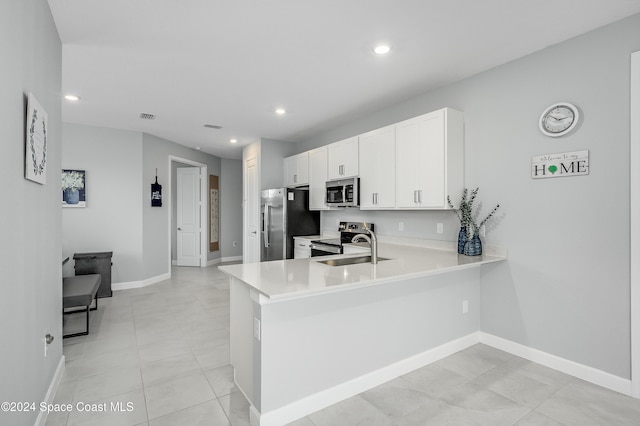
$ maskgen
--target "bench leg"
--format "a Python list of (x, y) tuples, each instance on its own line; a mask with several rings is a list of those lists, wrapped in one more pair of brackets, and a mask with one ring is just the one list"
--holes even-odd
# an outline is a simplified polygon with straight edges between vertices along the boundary
[(97, 310), (98, 306), (98, 298), (96, 292), (95, 301), (95, 307), (91, 309), (89, 304), (84, 310), (80, 310), (71, 312), (64, 312), (63, 308), (63, 315), (80, 312), (86, 311), (86, 331), (82, 332), (63, 335), (63, 339), (66, 338), (89, 335), (90, 317), (90, 311)]

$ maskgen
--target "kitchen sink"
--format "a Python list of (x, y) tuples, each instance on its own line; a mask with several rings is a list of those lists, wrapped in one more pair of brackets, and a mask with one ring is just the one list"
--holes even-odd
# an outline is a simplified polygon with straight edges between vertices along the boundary
[[(354, 257), (346, 258), (341, 258), (319, 261), (317, 263), (323, 263), (330, 266), (342, 266), (356, 264), (369, 263), (371, 262), (371, 258), (370, 254), (365, 256)], [(377, 257), (379, 261), (390, 260), (387, 258)]]

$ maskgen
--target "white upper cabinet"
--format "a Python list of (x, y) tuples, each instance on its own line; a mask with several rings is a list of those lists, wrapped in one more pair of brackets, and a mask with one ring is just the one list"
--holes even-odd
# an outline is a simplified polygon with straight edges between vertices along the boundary
[(292, 187), (300, 186), (309, 184), (309, 175), (308, 152), (306, 152), (286, 158), (284, 160), (284, 170), (285, 176), (284, 178), (285, 186)]
[(327, 169), (327, 153), (328, 149), (326, 145), (308, 152), (309, 158), (309, 210), (323, 210), (328, 209), (325, 201), (326, 193)]
[(448, 194), (457, 197), (462, 191), (464, 183), (463, 128), (463, 114), (455, 110), (445, 108), (397, 124), (395, 137), (396, 151), (396, 205), (398, 209), (448, 209), (446, 198)]
[(396, 174), (395, 153), (395, 126), (388, 126), (360, 135), (359, 139), (360, 208), (369, 210), (378, 209), (393, 209), (396, 205), (396, 195), (395, 178)]
[(328, 180), (332, 180), (358, 176), (359, 173), (358, 160), (359, 151), (358, 146), (358, 137), (356, 136), (328, 145)]

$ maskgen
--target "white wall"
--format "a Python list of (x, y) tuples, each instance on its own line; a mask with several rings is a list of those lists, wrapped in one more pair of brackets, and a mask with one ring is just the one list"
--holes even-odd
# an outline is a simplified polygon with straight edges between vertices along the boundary
[[(117, 283), (141, 280), (145, 278), (141, 267), (143, 261), (142, 252), (143, 237), (142, 228), (142, 189), (140, 185), (142, 174), (140, 166), (142, 162), (142, 134), (137, 132), (66, 123), (63, 126), (63, 143), (62, 168), (86, 170), (86, 208), (62, 208), (63, 254), (72, 258), (74, 253), (112, 251), (112, 282)], [(65, 265), (64, 276), (74, 275), (73, 260)]]
[[(630, 378), (629, 237), (629, 80), (630, 54), (640, 49), (640, 14), (629, 18), (435, 91), (427, 93), (306, 141), (297, 148), (300, 152), (446, 106), (465, 111), (465, 174), (467, 187), (480, 187), (479, 197), (486, 209), (500, 201), (500, 223), (486, 235), (485, 243), (505, 245), (509, 251), (509, 261), (484, 273), (482, 293), (482, 331), (625, 378)], [(590, 150), (591, 170), (590, 176), (537, 180), (530, 179), (531, 156), (584, 149)], [(386, 233), (399, 235), (396, 222), (410, 216), (403, 235), (431, 237), (436, 223), (445, 220), (447, 238), (455, 241), (456, 221), (439, 213), (374, 212), (364, 215)], [(556, 139), (544, 137), (538, 130), (537, 121), (544, 108), (557, 101), (570, 101), (582, 109), (583, 123), (572, 135)], [(327, 212), (323, 214), (323, 229), (335, 230), (335, 221), (341, 213)], [(343, 217), (356, 217), (360, 214), (349, 211)]]
[[(61, 143), (61, 44), (46, 0), (3, 0), (0, 4), (0, 121), (0, 174), (3, 184), (3, 207), (0, 213), (0, 370), (0, 401), (43, 401), (62, 357), (62, 319), (60, 203)], [(33, 93), (48, 115), (47, 150), (47, 177), (45, 186), (24, 179), (26, 111), (26, 95)], [(8, 413), (0, 411), (0, 425), (34, 425), (39, 412)], [(55, 337), (45, 358), (43, 350), (43, 339), (48, 332)]]

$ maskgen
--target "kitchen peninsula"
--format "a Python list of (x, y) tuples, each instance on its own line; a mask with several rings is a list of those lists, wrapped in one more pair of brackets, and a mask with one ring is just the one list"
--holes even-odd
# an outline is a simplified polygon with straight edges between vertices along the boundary
[(231, 360), (236, 384), (251, 403), (250, 412), (252, 425), (279, 425), (284, 424), (420, 367), (476, 343), (479, 328), (480, 282), (480, 266), (506, 260), (506, 253), (495, 252), (475, 257), (460, 256), (449, 243), (410, 245), (381, 242), (378, 247), (381, 260), (375, 265), (364, 263), (330, 267), (320, 261), (340, 257), (356, 257), (360, 255), (331, 256), (223, 266), (218, 268), (230, 276), (230, 326)]

